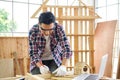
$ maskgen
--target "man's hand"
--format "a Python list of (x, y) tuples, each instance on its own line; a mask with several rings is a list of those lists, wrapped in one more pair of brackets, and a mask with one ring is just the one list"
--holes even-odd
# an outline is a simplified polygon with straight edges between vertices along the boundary
[(67, 72), (66, 70), (66, 66), (62, 65), (53, 72), (52, 73), (56, 75), (54, 76), (65, 76)]
[(45, 65), (39, 67), (41, 74), (46, 74), (50, 72), (48, 67)]

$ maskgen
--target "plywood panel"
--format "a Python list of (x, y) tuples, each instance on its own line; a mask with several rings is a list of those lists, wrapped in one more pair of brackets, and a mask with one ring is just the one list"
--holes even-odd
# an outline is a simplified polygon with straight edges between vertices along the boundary
[(97, 26), (95, 32), (94, 43), (94, 47), (95, 51), (94, 58), (95, 64), (94, 62), (95, 68), (96, 73), (100, 72), (99, 71), (100, 62), (103, 55), (107, 53), (109, 54), (106, 68), (105, 72), (105, 76), (111, 77), (112, 73), (112, 55), (113, 45), (114, 37), (115, 29), (117, 21), (118, 20), (113, 20), (111, 21), (101, 22), (97, 24)]
[(0, 70), (1, 68), (0, 73), (0, 78), (9, 77), (13, 77), (14, 76), (14, 72), (13, 59), (0, 59)]

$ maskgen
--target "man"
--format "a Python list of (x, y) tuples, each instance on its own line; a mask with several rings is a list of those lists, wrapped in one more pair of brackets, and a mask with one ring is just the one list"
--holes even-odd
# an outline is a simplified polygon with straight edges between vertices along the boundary
[(30, 72), (33, 74), (46, 74), (52, 72), (57, 74), (54, 75), (59, 76), (65, 76), (66, 72), (66, 66), (68, 59), (72, 56), (72, 52), (70, 48), (70, 46), (68, 42), (68, 40), (63, 29), (63, 27), (56, 23), (55, 22), (55, 16), (50, 12), (44, 12), (40, 14), (39, 19), (39, 23), (33, 26), (31, 30), (29, 32), (29, 47), (30, 63)]

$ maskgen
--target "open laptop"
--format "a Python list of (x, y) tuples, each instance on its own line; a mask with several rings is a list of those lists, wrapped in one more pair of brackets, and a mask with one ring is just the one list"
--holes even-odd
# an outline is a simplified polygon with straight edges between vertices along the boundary
[(87, 73), (81, 74), (74, 78), (73, 80), (98, 80), (102, 77), (103, 77), (106, 65), (108, 57), (108, 54), (104, 54), (106, 55), (102, 56), (101, 64), (100, 65), (99, 74), (89, 74)]

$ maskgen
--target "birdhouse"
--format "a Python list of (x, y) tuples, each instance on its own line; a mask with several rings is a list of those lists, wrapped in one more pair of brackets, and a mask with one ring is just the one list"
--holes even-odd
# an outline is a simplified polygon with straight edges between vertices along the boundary
[(74, 70), (74, 74), (76, 75), (84, 73), (90, 73), (90, 69), (89, 65), (85, 64), (87, 63), (81, 62), (79, 62), (75, 65)]

